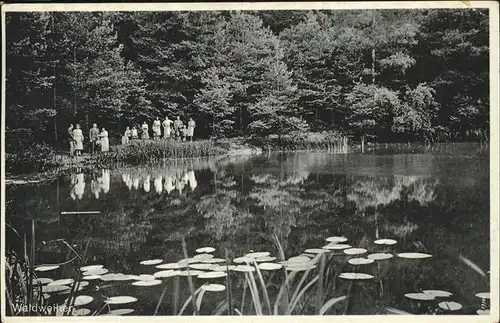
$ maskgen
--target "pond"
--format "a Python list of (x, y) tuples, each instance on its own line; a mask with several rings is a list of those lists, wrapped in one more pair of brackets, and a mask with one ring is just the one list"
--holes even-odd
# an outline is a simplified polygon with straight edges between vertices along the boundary
[[(47, 184), (8, 186), (6, 223), (29, 235), (33, 220), (37, 245), (36, 264), (54, 264), (64, 262), (74, 257), (62, 243), (41, 243), (62, 238), (81, 253), (89, 240), (86, 265), (102, 265), (107, 271), (86, 272), (99, 275), (78, 293), (93, 297), (92, 302), (82, 307), (105, 314), (114, 309), (132, 309), (131, 315), (177, 315), (186, 302), (183, 315), (193, 315), (189, 289), (198, 290), (205, 283), (221, 284), (229, 288), (203, 291), (198, 298), (200, 315), (227, 314), (230, 307), (234, 314), (253, 315), (257, 313), (294, 314), (360, 315), (387, 314), (399, 310), (414, 314), (477, 314), (478, 310), (489, 308), (489, 300), (475, 295), (489, 292), (490, 244), (489, 199), (489, 148), (474, 144), (440, 144), (432, 146), (393, 146), (370, 148), (364, 153), (297, 152), (214, 160), (206, 159), (187, 160), (134, 168), (100, 169), (63, 174), (57, 181)], [(224, 258), (232, 260), (252, 252), (263, 252), (259, 261), (279, 264), (283, 259), (303, 255), (295, 264), (285, 263), (286, 269), (278, 265), (264, 265), (260, 271), (247, 273), (245, 267), (225, 272)], [(72, 278), (78, 270), (78, 262), (74, 261), (50, 271), (38, 271), (37, 276), (53, 279)], [(140, 286), (152, 276), (135, 277), (171, 269), (158, 285)], [(132, 303), (103, 306), (105, 298), (115, 296), (133, 296)], [(418, 259), (402, 258), (402, 253), (414, 253), (432, 256)], [(19, 238), (8, 232), (7, 247), (18, 245)], [(177, 262), (184, 259), (183, 238), (189, 258), (204, 253), (179, 266)], [(364, 273), (368, 279), (350, 279), (347, 273)], [(193, 276), (213, 269), (228, 274)], [(372, 260), (374, 253), (390, 254), (392, 258)], [(60, 214), (75, 211), (99, 211), (99, 214)], [(444, 298), (427, 290), (441, 290), (452, 294)], [(124, 280), (109, 273), (136, 275)], [(188, 262), (191, 266), (191, 287), (185, 268)], [(328, 300), (336, 298), (335, 304), (321, 308)], [(348, 244), (350, 252), (335, 244)], [(157, 259), (148, 265), (140, 262)]]

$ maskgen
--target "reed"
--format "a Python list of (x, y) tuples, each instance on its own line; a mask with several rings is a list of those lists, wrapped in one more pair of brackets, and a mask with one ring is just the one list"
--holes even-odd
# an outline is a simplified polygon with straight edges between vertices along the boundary
[(253, 138), (249, 140), (251, 144), (261, 147), (265, 150), (282, 151), (307, 150), (325, 150), (340, 153), (346, 153), (348, 146), (348, 138), (337, 132), (332, 132), (305, 133), (297, 133), (280, 136), (272, 136), (264, 138)]

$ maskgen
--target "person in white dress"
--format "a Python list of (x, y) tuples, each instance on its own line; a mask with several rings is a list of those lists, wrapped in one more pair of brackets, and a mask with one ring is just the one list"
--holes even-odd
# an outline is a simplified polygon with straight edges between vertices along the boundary
[(141, 129), (142, 129), (141, 137), (144, 141), (145, 140), (149, 139), (149, 128), (147, 123), (145, 122), (144, 122)]
[(104, 152), (108, 152), (109, 150), (109, 141), (108, 132), (104, 129), (106, 128), (102, 128), (102, 130), (99, 135), (100, 139), (101, 147), (101, 151)]
[(161, 137), (161, 123), (158, 117), (154, 120), (152, 128), (153, 132), (153, 137), (155, 141)]
[(188, 122), (187, 132), (187, 136), (188, 140), (193, 141), (194, 131), (196, 125), (194, 120), (191, 117)]
[(167, 117), (165, 117), (165, 119), (162, 124), (164, 129), (164, 139), (169, 139), (171, 135), (171, 126), (173, 123), (174, 122)]
[(73, 136), (75, 144), (74, 148), (75, 150), (75, 155), (80, 157), (83, 150), (83, 144), (84, 138), (82, 130), (80, 129), (80, 125), (78, 124), (76, 124), (76, 129), (73, 130)]

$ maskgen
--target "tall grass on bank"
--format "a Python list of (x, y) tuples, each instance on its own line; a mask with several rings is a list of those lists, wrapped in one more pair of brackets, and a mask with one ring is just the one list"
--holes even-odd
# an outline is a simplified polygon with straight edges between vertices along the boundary
[(102, 166), (119, 163), (135, 165), (164, 160), (165, 159), (177, 159), (197, 157), (203, 157), (221, 155), (228, 151), (211, 140), (188, 142), (182, 142), (163, 140), (155, 141), (137, 141), (129, 144), (116, 146), (112, 147), (111, 151), (104, 153), (100, 153), (94, 156), (92, 161), (98, 165)]
[(348, 141), (346, 137), (337, 132), (326, 132), (306, 133), (302, 133), (293, 133), (281, 136), (274, 135), (263, 138), (259, 137), (255, 137), (249, 140), (251, 144), (258, 146), (266, 150), (279, 150), (283, 151), (304, 150), (326, 150), (338, 152), (346, 152), (348, 145)]

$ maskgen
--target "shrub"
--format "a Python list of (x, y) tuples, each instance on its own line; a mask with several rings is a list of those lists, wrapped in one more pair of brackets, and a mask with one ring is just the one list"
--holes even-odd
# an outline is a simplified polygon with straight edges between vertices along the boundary
[(51, 146), (44, 144), (35, 144), (24, 149), (11, 153), (6, 153), (5, 158), (5, 164), (7, 172), (16, 173), (30, 173), (34, 172), (45, 171), (51, 168), (56, 167), (61, 165), (55, 150)]

